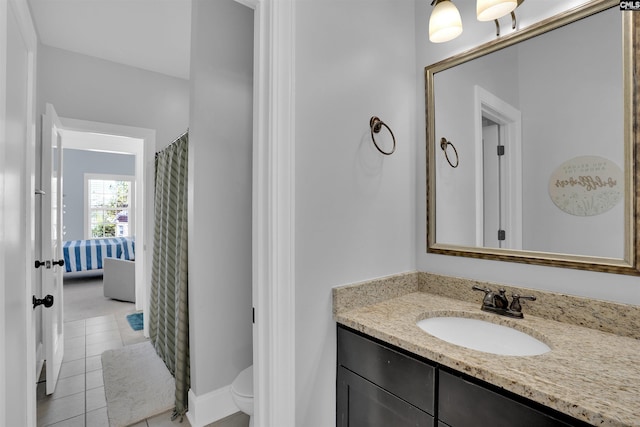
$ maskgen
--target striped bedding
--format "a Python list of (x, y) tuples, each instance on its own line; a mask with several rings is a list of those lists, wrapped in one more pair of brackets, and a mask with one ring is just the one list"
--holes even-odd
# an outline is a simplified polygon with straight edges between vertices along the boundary
[(65, 263), (66, 272), (74, 272), (96, 270), (103, 268), (103, 259), (107, 257), (129, 260), (134, 260), (135, 240), (133, 237), (115, 237), (111, 238), (107, 238), (65, 241), (63, 245), (63, 255)]

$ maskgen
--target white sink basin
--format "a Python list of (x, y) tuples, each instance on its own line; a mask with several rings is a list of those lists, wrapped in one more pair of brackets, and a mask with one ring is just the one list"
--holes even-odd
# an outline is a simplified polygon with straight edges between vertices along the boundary
[(552, 350), (546, 344), (527, 334), (506, 326), (504, 326), (481, 320), (461, 317), (432, 317), (420, 321), (416, 324), (426, 332), (434, 336), (450, 343), (475, 350), (494, 354), (512, 356), (530, 356), (543, 354)]

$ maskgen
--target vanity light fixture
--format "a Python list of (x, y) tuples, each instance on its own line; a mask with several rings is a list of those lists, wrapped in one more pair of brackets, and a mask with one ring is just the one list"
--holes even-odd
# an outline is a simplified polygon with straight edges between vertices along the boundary
[(429, 40), (434, 43), (439, 43), (448, 41), (453, 39), (460, 35), (463, 31), (460, 13), (455, 5), (449, 0), (433, 0), (431, 4), (434, 7), (429, 20)]
[(476, 6), (477, 18), (480, 21), (494, 21), (496, 26), (496, 36), (500, 36), (500, 25), (497, 19), (508, 14), (511, 14), (512, 22), (512, 29), (516, 29), (516, 22), (515, 9), (522, 4), (524, 0), (477, 0)]
[(495, 20), (512, 12), (518, 5), (518, 0), (477, 0), (476, 9), (478, 21), (490, 21)]

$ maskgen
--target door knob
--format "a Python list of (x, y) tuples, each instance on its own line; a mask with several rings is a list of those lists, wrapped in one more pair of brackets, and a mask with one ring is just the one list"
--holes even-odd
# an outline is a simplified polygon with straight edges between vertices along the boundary
[(37, 299), (34, 294), (34, 296), (32, 296), (33, 307), (35, 310), (35, 308), (40, 305), (44, 305), (47, 309), (53, 305), (54, 301), (54, 297), (51, 295), (47, 295), (42, 299)]
[(47, 269), (49, 269), (56, 265), (63, 266), (65, 265), (64, 259), (61, 259), (57, 261), (54, 260), (48, 261), (42, 261), (36, 260), (34, 266), (35, 264), (35, 268), (38, 268), (42, 266), (46, 266)]
[(42, 261), (36, 260), (34, 265), (36, 269), (42, 266), (46, 266), (46, 268), (51, 268), (51, 266), (50, 261)]

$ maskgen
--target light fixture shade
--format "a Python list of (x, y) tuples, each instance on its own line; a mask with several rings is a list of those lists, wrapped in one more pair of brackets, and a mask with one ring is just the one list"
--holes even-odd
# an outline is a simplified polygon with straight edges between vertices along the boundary
[(517, 0), (477, 0), (477, 5), (476, 9), (477, 13), (477, 19), (480, 21), (492, 21), (510, 13), (518, 6)]
[(436, 43), (445, 42), (453, 39), (462, 33), (462, 23), (460, 13), (454, 4), (449, 0), (442, 0), (435, 5), (430, 17), (429, 24), (429, 41)]

